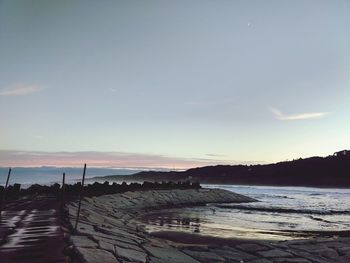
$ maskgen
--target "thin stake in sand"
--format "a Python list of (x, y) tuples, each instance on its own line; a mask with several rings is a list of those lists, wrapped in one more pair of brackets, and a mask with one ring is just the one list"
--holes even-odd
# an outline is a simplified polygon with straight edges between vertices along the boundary
[(65, 198), (64, 196), (65, 194), (65, 173), (63, 173), (62, 181), (61, 194), (61, 211), (63, 210)]
[(76, 231), (78, 224), (80, 212), (81, 204), (83, 193), (85, 179), (86, 169), (86, 164), (84, 164), (84, 169), (83, 173), (81, 189), (80, 194), (78, 207), (76, 219), (74, 230), (74, 232)]
[(0, 219), (1, 217), (2, 207), (3, 203), (5, 200), (6, 196), (6, 192), (8, 185), (12, 169), (10, 167), (9, 169), (6, 182), (3, 192), (2, 197), (0, 201)]

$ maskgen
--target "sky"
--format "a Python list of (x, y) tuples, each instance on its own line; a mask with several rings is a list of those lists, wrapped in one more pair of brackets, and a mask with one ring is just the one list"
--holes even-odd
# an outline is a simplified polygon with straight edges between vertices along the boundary
[(327, 156), (336, 151), (350, 148), (350, 2), (341, 0), (251, 1), (193, 1), (32, 1), (0, 0), (0, 166), (80, 165), (85, 162), (94, 166), (186, 168), (213, 164), (268, 163), (310, 156)]

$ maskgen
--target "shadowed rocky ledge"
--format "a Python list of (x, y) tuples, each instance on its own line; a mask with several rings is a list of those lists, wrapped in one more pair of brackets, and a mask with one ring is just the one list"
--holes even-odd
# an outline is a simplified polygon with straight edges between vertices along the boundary
[[(83, 262), (93, 263), (98, 262), (110, 263), (115, 262), (190, 262), (267, 262), (350, 262), (350, 238), (333, 238), (277, 242), (258, 241), (246, 240), (223, 239), (219, 242), (205, 242), (205, 236), (201, 242), (190, 243), (191, 238), (178, 239), (174, 241), (152, 236), (145, 232), (142, 224), (136, 219), (147, 211), (167, 207), (197, 205), (209, 203), (235, 203), (257, 201), (251, 198), (220, 189), (193, 189), (181, 190), (174, 190), (138, 191), (87, 198), (82, 201), (81, 213), (77, 231), (70, 236), (71, 252), (73, 259)], [(74, 225), (77, 208), (77, 202), (71, 202), (68, 206), (70, 223)]]

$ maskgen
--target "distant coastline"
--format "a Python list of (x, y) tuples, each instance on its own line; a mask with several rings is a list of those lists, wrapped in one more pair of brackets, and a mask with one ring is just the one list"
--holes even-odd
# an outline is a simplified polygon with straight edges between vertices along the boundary
[(204, 184), (224, 184), (278, 186), (320, 187), (321, 188), (350, 188), (350, 151), (345, 150), (326, 157), (313, 157), (271, 164), (257, 165), (226, 165), (208, 166), (189, 169), (185, 171), (144, 171), (131, 175), (121, 176), (110, 176), (98, 177), (99, 180), (114, 180), (116, 179), (126, 181), (181, 181), (186, 180), (195, 181)]
[[(149, 169), (134, 168), (88, 167), (87, 174), (87, 182), (99, 181), (138, 182), (148, 181), (152, 182), (171, 181), (187, 181), (198, 182), (202, 184), (245, 185), (268, 186), (281, 186), (331, 188), (350, 188), (350, 151), (343, 150), (326, 157), (314, 157), (270, 164), (242, 165), (221, 165), (192, 168), (187, 170)], [(81, 180), (82, 168), (76, 167), (51, 167), (43, 166), (41, 167), (14, 167), (12, 172), (10, 184), (17, 183), (28, 186), (35, 183), (42, 184), (49, 184), (60, 182), (62, 177), (62, 173), (66, 172), (66, 180), (71, 183)], [(0, 167), (0, 185), (4, 184), (8, 168)]]

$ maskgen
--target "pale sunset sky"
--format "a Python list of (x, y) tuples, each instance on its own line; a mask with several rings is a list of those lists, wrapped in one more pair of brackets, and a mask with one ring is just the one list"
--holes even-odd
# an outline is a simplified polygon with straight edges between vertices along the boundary
[(0, 166), (39, 166), (43, 165), (76, 166), (85, 162), (92, 166), (111, 167), (153, 167), (184, 168), (214, 164), (267, 163), (302, 157), (330, 155), (337, 150), (350, 149), (350, 0), (301, 0), (289, 1), (280, 0), (208, 1), (204, 0), (154, 1), (34, 1), (0, 0)]

